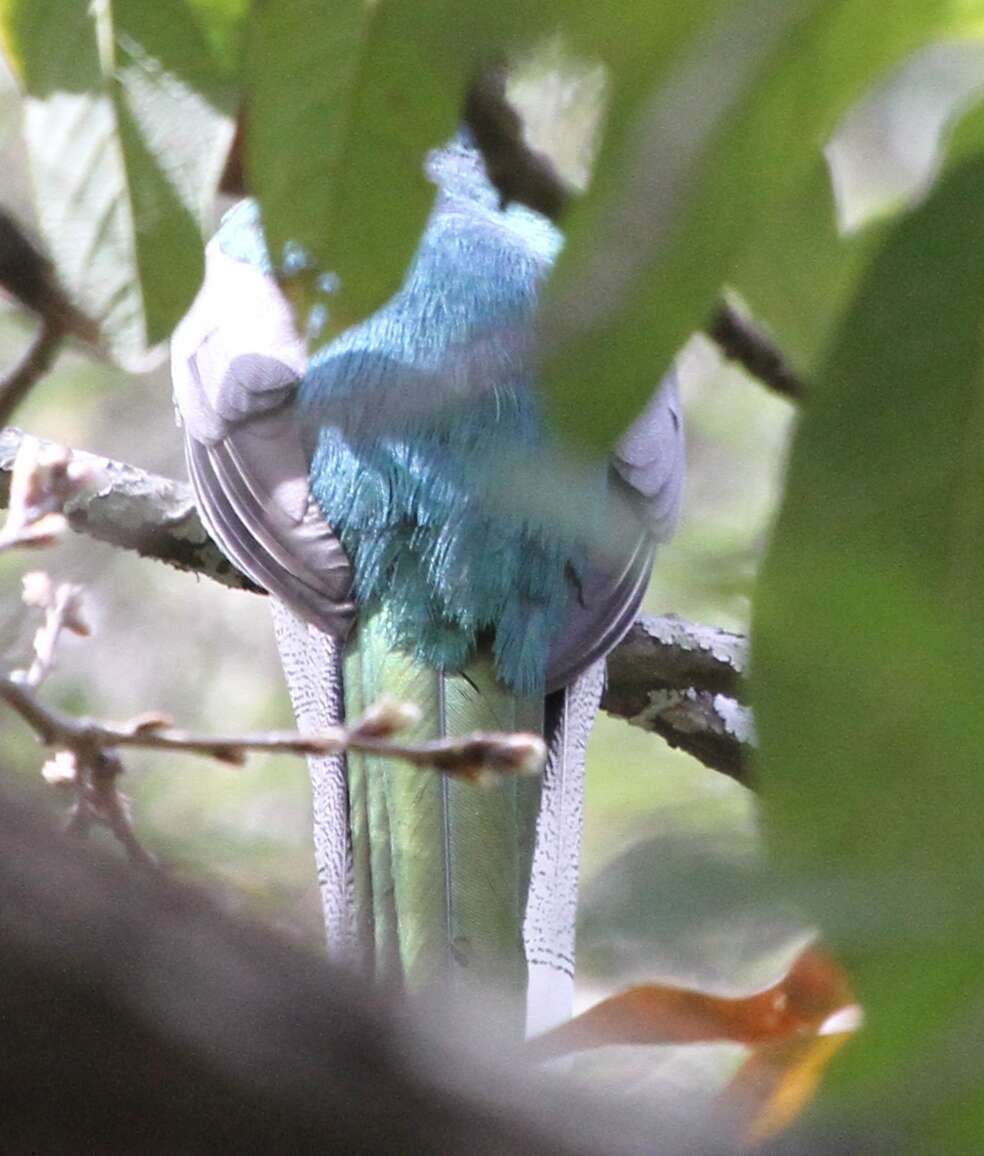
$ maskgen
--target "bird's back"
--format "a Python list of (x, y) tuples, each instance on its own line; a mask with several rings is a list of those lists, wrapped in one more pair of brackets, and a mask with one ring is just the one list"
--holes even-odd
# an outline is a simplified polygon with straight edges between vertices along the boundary
[[(575, 533), (549, 516), (548, 509), (514, 483), (517, 473), (543, 457), (547, 441), (540, 404), (532, 383), (529, 352), (535, 302), (555, 241), (533, 214), (502, 213), (468, 195), (444, 195), (433, 216), (402, 291), (374, 317), (314, 354), (300, 390), (304, 427), (313, 431), (311, 490), (353, 563), (357, 601), (368, 610), (386, 606), (394, 643), (429, 665), (454, 670), (466, 664), (481, 639), (490, 639), (501, 680), (521, 693), (543, 692), (551, 642), (561, 628), (586, 552)], [(345, 411), (344, 427), (322, 423), (321, 414)]]

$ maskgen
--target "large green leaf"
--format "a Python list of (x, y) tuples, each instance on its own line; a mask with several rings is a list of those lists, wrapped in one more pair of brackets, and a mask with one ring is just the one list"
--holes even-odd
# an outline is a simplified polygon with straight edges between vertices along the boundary
[(332, 299), (332, 325), (338, 329), (372, 311), (394, 292), (414, 251), (434, 193), (422, 173), (425, 153), (451, 135), (456, 126), (470, 62), (467, 45), (453, 52), (446, 35), (454, 4), (384, 0), (375, 4), (360, 0), (261, 0), (254, 14), (248, 59), (247, 163), (251, 187), (260, 198), (272, 251), (279, 254), (287, 242), (299, 243), (319, 270), (331, 270), (340, 284)]
[(730, 279), (759, 322), (764, 323), (775, 334), (780, 348), (797, 370), (809, 377), (852, 295), (858, 279), (882, 239), (883, 225), (874, 223), (855, 235), (839, 235), (830, 175), (826, 163), (818, 156), (810, 176), (796, 192), (775, 206), (766, 236), (759, 235), (755, 244), (746, 248)]
[(980, 967), (984, 951), (984, 709), (984, 295), (984, 159), (978, 154), (951, 168), (927, 202), (896, 226), (864, 276), (817, 376), (815, 391), (795, 444), (785, 503), (758, 592), (755, 631), (756, 696), (768, 825), (776, 852), (853, 968), (868, 1021), (842, 1072), (840, 1095), (888, 1112), (916, 1151), (977, 1152), (984, 1122), (979, 1042), (982, 1028)]
[[(754, 234), (731, 278), (755, 316), (775, 330), (784, 353), (809, 377), (871, 254), (879, 249), (887, 219), (923, 195), (935, 172), (951, 122), (960, 115), (984, 82), (981, 65), (984, 42), (963, 40), (935, 46), (905, 62), (841, 122), (827, 152), (831, 167), (818, 155), (811, 174), (770, 210), (767, 227)], [(840, 215), (851, 232), (839, 233), (832, 183), (839, 183)]]
[(24, 124), (40, 224), (65, 285), (82, 308), (99, 321), (110, 349), (123, 361), (139, 358), (146, 348), (166, 338), (197, 290), (202, 274), (201, 229), (230, 139), (236, 25), (243, 12), (238, 0), (206, 5), (202, 2), (122, 0), (93, 4), (80, 0), (3, 0), (0, 10), (5, 44), (25, 90)]
[(671, 61), (676, 47), (696, 36), (705, 12), (722, 7), (728, 0), (700, 0), (685, 7), (620, 0), (599, 20), (596, 5), (555, 1), (537, 5), (508, 0), (493, 5), (455, 0), (261, 0), (255, 13), (248, 57), (248, 101), (247, 158), (251, 185), (263, 205), (266, 226), (275, 254), (290, 240), (301, 245), (317, 270), (332, 270), (340, 281), (331, 298), (332, 327), (339, 329), (374, 310), (398, 287), (427, 217), (434, 193), (421, 172), (426, 151), (450, 137), (459, 122), (466, 87), (478, 65), (560, 29), (571, 48), (606, 62), (618, 82), (614, 89), (617, 108), (633, 108), (657, 71)]
[(967, 0), (928, 0), (919, 4), (885, 6), (872, 0), (785, 3), (778, 0), (749, 0), (734, 4), (667, 73), (657, 75), (651, 98), (631, 133), (621, 128), (623, 146), (595, 191), (579, 207), (570, 224), (570, 245), (562, 261), (544, 321), (550, 388), (557, 420), (565, 431), (598, 447), (608, 445), (639, 409), (686, 336), (703, 324), (715, 299), (747, 251), (769, 238), (774, 213), (813, 181), (823, 146), (844, 111), (894, 63), (935, 36), (979, 34), (984, 8)]

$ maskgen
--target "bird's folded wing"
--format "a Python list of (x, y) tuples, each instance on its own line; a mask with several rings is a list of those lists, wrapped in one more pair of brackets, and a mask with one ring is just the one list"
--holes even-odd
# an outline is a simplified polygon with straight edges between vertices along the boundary
[(621, 440), (612, 458), (612, 524), (606, 537), (617, 546), (593, 551), (583, 572), (565, 624), (552, 647), (547, 676), (548, 691), (571, 684), (578, 675), (613, 649), (634, 621), (648, 585), (656, 545), (670, 537), (678, 519), (685, 468), (685, 447), (675, 371), (671, 371), (646, 407)]
[(337, 538), (311, 497), (308, 482), (308, 464), (292, 399), (307, 359), (304, 346), (295, 329), (291, 311), (274, 279), (248, 263), (227, 257), (213, 240), (206, 250), (206, 278), (198, 297), (172, 338), (172, 373), (176, 400), (184, 427), (188, 467), (204, 522), (229, 558), (258, 585), (286, 603), (299, 616), (337, 638), (346, 635), (354, 616), (351, 567)]
[(667, 541), (675, 529), (679, 514), (685, 471), (685, 449), (681, 411), (675, 370), (671, 370), (644, 410), (630, 427), (619, 443), (613, 456), (613, 467), (631, 489), (635, 506), (656, 543)]

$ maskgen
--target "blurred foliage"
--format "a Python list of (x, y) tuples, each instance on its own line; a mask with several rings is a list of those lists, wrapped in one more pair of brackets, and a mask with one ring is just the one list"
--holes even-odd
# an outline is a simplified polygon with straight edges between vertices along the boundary
[[(977, 157), (950, 171), (918, 211), (894, 229), (864, 278), (816, 380), (816, 392), (797, 441), (782, 514), (757, 602), (756, 659), (770, 674), (759, 680), (757, 696), (773, 843), (791, 869), (800, 874), (811, 905), (851, 960), (871, 1022), (844, 1078), (858, 1099), (879, 1085), (895, 1115), (948, 1151), (960, 1136), (984, 1136), (984, 1102), (940, 1097), (942, 1074), (963, 1009), (978, 999), (984, 868), (982, 838), (984, 714), (979, 705), (984, 665), (982, 554), (984, 535), (981, 388), (984, 269), (975, 243), (980, 233), (984, 159)], [(901, 920), (890, 936), (879, 925), (892, 910), (921, 915), (917, 924)], [(914, 1035), (933, 1060), (901, 1058)], [(898, 1058), (892, 1070), (870, 1061), (888, 1054)], [(927, 319), (946, 317), (945, 341)], [(866, 919), (860, 903), (881, 913), (877, 922)]]
[[(0, 0), (2, 39), (23, 91), (21, 140), (9, 140), (11, 87), (0, 90), (0, 135), (9, 201), (25, 206), (29, 171), (38, 223), (67, 286), (104, 325), (107, 347), (120, 364), (142, 364), (191, 301), (235, 109), (246, 98), (246, 167), (274, 241), (302, 240), (315, 261), (340, 273), (331, 308), (339, 326), (374, 308), (397, 284), (429, 206), (422, 154), (451, 130), (473, 67), (501, 51), (525, 61), (513, 93), (528, 110), (547, 96), (580, 126), (560, 150), (543, 116), (532, 130), (580, 176), (602, 105), (605, 125), (592, 182), (565, 222), (568, 244), (543, 309), (545, 377), (558, 427), (593, 450), (610, 445), (726, 287), (740, 295), (811, 382), (812, 394), (792, 449), (789, 486), (756, 604), (754, 659), (765, 829), (775, 865), (763, 861), (752, 804), (744, 790), (606, 719), (592, 741), (586, 857), (589, 877), (582, 952), (605, 991), (650, 965), (649, 979), (752, 991), (817, 921), (851, 966), (869, 1021), (846, 1055), (828, 1105), (896, 1120), (908, 1151), (978, 1152), (984, 1128), (980, 1049), (982, 887), (981, 520), (984, 114), (974, 103), (984, 83), (984, 2), (939, 0), (885, 6), (870, 0), (701, 0), (688, 6), (620, 0), (604, 12), (579, 0), (533, 4), (191, 0), (164, 3)], [(210, 588), (88, 543), (71, 542), (52, 553), (51, 568), (90, 587), (102, 637), (66, 648), (49, 691), (61, 706), (123, 717), (154, 706), (201, 727), (287, 725), (270, 630), (255, 598)], [(658, 565), (649, 605), (736, 628), (748, 625), (755, 576), (776, 506), (790, 413), (694, 342), (683, 359), (692, 477), (683, 528)], [(177, 869), (202, 874), (311, 941), (319, 937), (302, 767), (287, 760), (257, 761), (244, 771), (133, 757), (130, 782), (141, 832)], [(115, 369), (67, 355), (21, 415), (34, 432), (180, 473), (165, 378), (157, 371), (134, 389)], [(26, 646), (25, 623), (10, 596), (0, 626), (10, 656)], [(38, 754), (22, 731), (4, 726), (10, 755), (33, 777)], [(557, 77), (558, 30), (583, 77), (577, 98)], [(0, 338), (5, 359), (27, 338), (22, 322), (7, 315)], [(0, 575), (12, 591), (22, 561), (3, 558)], [(549, 78), (537, 86), (537, 44)]]
[[(86, 313), (101, 322), (106, 342), (120, 362), (136, 364), (146, 348), (166, 339), (192, 299), (202, 278), (201, 230), (230, 140), (233, 99), (227, 59), (178, 0), (148, 5), (139, 0), (121, 0), (93, 5), (81, 0), (3, 0), (0, 32), (9, 58), (25, 90), (23, 125), (40, 224), (65, 286)], [(216, 4), (208, 22), (215, 26), (228, 4)]]

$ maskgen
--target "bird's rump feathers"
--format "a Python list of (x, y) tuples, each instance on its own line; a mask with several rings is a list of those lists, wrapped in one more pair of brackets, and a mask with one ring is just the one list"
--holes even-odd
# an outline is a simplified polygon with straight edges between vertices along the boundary
[[(647, 583), (653, 541), (666, 537), (676, 517), (682, 461), (675, 387), (669, 380), (618, 448), (612, 463), (624, 485), (599, 476), (578, 488), (576, 518), (560, 524), (538, 506), (539, 492), (551, 484), (547, 467), (535, 468), (548, 449), (529, 360), (536, 293), (560, 241), (549, 223), (525, 209), (497, 210), (477, 161), (467, 150), (450, 149), (432, 166), (444, 182), (438, 205), (402, 292), (377, 314), (316, 353), (305, 371), (304, 349), (269, 264), (255, 208), (248, 202), (234, 209), (208, 248), (206, 285), (173, 339), (175, 389), (185, 425), (189, 465), (206, 521), (238, 566), (306, 619), (341, 637), (353, 619), (352, 590), (364, 606), (395, 595), (394, 644), (415, 647), (424, 660), (448, 667), (462, 665), (482, 635), (492, 637), (501, 677), (519, 689), (559, 688), (611, 647), (632, 621)], [(610, 521), (616, 511), (630, 529), (617, 549), (592, 543), (592, 528)]]

